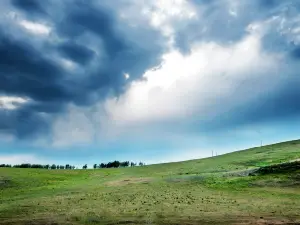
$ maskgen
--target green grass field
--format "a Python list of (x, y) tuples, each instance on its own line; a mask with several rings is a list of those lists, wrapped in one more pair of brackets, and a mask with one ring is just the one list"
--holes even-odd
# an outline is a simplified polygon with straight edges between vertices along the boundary
[(300, 141), (291, 141), (232, 153), (211, 158), (130, 168), (85, 170), (59, 170), (0, 168), (0, 224), (40, 225), (45, 224), (60, 225), (71, 224), (215, 224), (300, 224), (300, 171), (276, 172), (263, 175), (248, 176), (249, 171), (256, 168), (300, 159)]

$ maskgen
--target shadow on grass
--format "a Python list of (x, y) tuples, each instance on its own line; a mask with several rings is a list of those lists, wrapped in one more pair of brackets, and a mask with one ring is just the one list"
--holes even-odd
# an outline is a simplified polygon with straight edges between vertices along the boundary
[(284, 163), (280, 164), (277, 164), (269, 166), (265, 166), (260, 168), (254, 172), (249, 174), (250, 176), (272, 174), (276, 174), (291, 173), (295, 172), (299, 170), (300, 172), (300, 161), (295, 161), (293, 162)]

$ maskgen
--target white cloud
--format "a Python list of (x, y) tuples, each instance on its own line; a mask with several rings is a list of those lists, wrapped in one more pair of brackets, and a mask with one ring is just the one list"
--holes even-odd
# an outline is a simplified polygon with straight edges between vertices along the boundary
[(124, 76), (126, 80), (130, 78), (130, 75), (128, 73), (124, 73)]
[[(231, 46), (221, 46), (214, 43), (200, 43), (194, 46), (190, 55), (184, 56), (175, 50), (164, 55), (163, 60), (164, 62), (160, 69), (153, 71), (149, 70), (144, 75), (145, 80), (141, 81), (133, 82), (126, 93), (117, 100), (111, 99), (106, 102), (106, 110), (110, 116), (110, 120), (114, 121), (114, 125), (127, 125), (133, 123), (145, 123), (159, 121), (182, 119), (193, 115), (196, 113), (203, 116), (214, 113), (214, 109), (219, 108), (219, 99), (224, 99), (234, 97), (234, 101), (240, 101), (239, 96), (234, 96), (235, 89), (247, 78), (254, 80), (261, 79), (261, 85), (264, 85), (264, 76), (266, 72), (275, 70), (276, 66), (276, 56), (266, 55), (261, 51), (260, 40), (260, 36), (256, 34), (251, 34), (239, 43)], [(243, 101), (250, 98), (252, 96), (243, 96)], [(272, 87), (272, 82), (270, 82), (268, 87)]]
[(190, 1), (184, 0), (165, 0), (161, 1), (151, 0), (147, 1), (133, 0), (128, 0), (125, 8), (122, 8), (119, 13), (121, 18), (127, 20), (131, 26), (136, 26), (140, 23), (146, 21), (149, 25), (158, 30), (164, 35), (172, 38), (174, 31), (175, 27), (182, 21), (191, 20), (197, 18), (197, 13), (193, 5)]
[(30, 100), (27, 98), (18, 97), (10, 96), (0, 96), (0, 109), (12, 110), (16, 109), (19, 105), (24, 104)]
[(177, 19), (175, 20), (190, 19), (196, 17), (196, 13), (192, 5), (189, 1), (183, 0), (167, 0), (163, 1), (152, 1), (150, 5), (145, 7), (143, 11), (143, 13), (149, 17), (152, 26), (153, 26), (157, 28), (162, 28), (160, 27), (165, 26), (165, 29), (171, 27), (168, 27), (172, 21), (172, 20)]
[(73, 71), (71, 70), (74, 70), (76, 68), (76, 64), (72, 61), (64, 58), (59, 58), (58, 60), (65, 69)]
[[(235, 45), (222, 46), (212, 42), (201, 42), (194, 45), (189, 55), (183, 55), (174, 49), (163, 56), (161, 65), (155, 69), (149, 69), (144, 75), (142, 81), (132, 82), (125, 93), (117, 99), (113, 98), (108, 99), (104, 104), (100, 103), (94, 106), (93, 112), (88, 108), (71, 107), (67, 117), (63, 117), (56, 122), (54, 128), (54, 145), (59, 146), (63, 145), (67, 146), (76, 143), (90, 143), (97, 139), (113, 138), (122, 135), (144, 135), (156, 129), (155, 126), (159, 127), (159, 134), (154, 131), (154, 134), (159, 136), (163, 135), (169, 138), (176, 138), (178, 134), (170, 135), (170, 131), (164, 131), (163, 124), (174, 121), (178, 122), (190, 119), (195, 116), (199, 118), (212, 118), (223, 113), (232, 106), (257, 98), (260, 94), (272, 89), (279, 81), (273, 77), (270, 81), (270, 74), (276, 77), (277, 65), (282, 56), (265, 54), (261, 48), (261, 37), (259, 32), (253, 32)], [(257, 81), (256, 88), (252, 85)], [(223, 107), (222, 103), (228, 104)], [(243, 89), (239, 88), (243, 84)], [(237, 89), (241, 93), (236, 93)]]
[(76, 145), (92, 143), (94, 139), (95, 131), (95, 125), (98, 125), (92, 123), (98, 123), (91, 116), (91, 114), (88, 114), (88, 110), (83, 108), (77, 107), (70, 105), (68, 113), (56, 121), (53, 126), (53, 141), (52, 143), (53, 147), (67, 147), (71, 144), (78, 144)]
[(10, 134), (0, 133), (0, 141), (3, 142), (10, 142), (14, 141), (14, 136)]
[(241, 3), (235, 0), (229, 0), (228, 2), (228, 6), (229, 14), (233, 17), (237, 17), (238, 15), (238, 13), (239, 3)]
[(21, 20), (20, 22), (19, 20), (19, 25), (26, 29), (28, 31), (34, 34), (41, 35), (49, 35), (51, 31), (51, 29), (50, 27), (45, 25), (46, 24), (37, 23), (26, 20)]
[(290, 42), (294, 42), (296, 44), (300, 44), (300, 15), (296, 16), (293, 18), (294, 19), (282, 17), (281, 19), (281, 23), (279, 28), (282, 35), (286, 36)]
[(0, 153), (0, 163), (3, 164), (9, 164), (13, 165), (25, 163), (38, 164), (46, 164), (46, 162), (45, 160), (38, 157), (32, 154), (14, 154), (10, 155), (6, 154), (1, 155)]

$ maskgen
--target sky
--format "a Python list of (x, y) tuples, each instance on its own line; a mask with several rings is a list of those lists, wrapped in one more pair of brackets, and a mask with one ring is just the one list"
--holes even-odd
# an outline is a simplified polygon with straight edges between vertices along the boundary
[(177, 161), (208, 157), (247, 148), (299, 138), (300, 126), (300, 1), (296, 0), (125, 0), (67, 0), (63, 1), (49, 0), (1, 0), (0, 5), (0, 163), (51, 163), (62, 164), (69, 163), (77, 165), (100, 163), (115, 160), (141, 161), (148, 164)]

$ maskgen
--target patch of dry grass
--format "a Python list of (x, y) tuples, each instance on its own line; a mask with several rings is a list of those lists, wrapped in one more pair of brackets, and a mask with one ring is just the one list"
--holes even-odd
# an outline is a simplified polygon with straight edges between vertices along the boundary
[(139, 183), (146, 184), (150, 183), (153, 179), (154, 178), (136, 178), (132, 177), (134, 178), (129, 178), (117, 180), (106, 182), (105, 185), (112, 186), (123, 186), (123, 185)]

